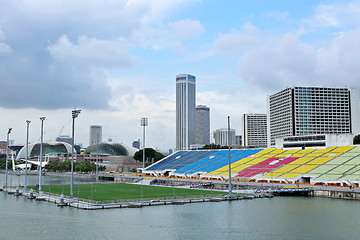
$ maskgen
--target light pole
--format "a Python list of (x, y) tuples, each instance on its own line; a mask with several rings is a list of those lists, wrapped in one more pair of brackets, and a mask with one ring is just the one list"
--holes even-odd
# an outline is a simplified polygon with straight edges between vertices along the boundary
[(228, 116), (228, 139), (229, 155), (229, 197), (233, 196), (232, 195), (232, 191), (231, 178), (231, 152), (230, 148), (231, 150), (230, 143), (230, 116)]
[[(143, 128), (143, 147), (142, 145), (143, 149), (143, 161), (142, 174), (143, 174), (145, 167), (145, 128), (148, 124), (148, 118), (141, 118), (141, 125)], [(143, 193), (143, 189), (142, 184), (143, 186), (143, 181), (141, 181), (141, 201), (142, 203)]]
[(6, 167), (5, 182), (5, 187), (4, 185), (5, 190), (7, 189), (7, 185), (8, 173), (8, 159), (9, 143), (9, 136), (11, 132), (12, 128), (9, 128), (8, 131), (7, 136), (7, 140), (6, 155), (6, 165), (5, 163)]
[(27, 127), (26, 144), (26, 153), (25, 170), (25, 177), (24, 192), (27, 192), (27, 179), (28, 163), (28, 146), (29, 130), (29, 125), (31, 122), (30, 120), (26, 120)]
[(43, 147), (43, 123), (45, 119), (45, 117), (40, 117), (41, 123), (41, 135), (40, 152), (40, 159), (39, 176), (39, 195), (41, 194), (42, 188), (42, 163)]
[(77, 118), (81, 111), (82, 110), (78, 110), (74, 109), (73, 111), (72, 109), (72, 120), (73, 118), (72, 125), (72, 153), (71, 170), (71, 182), (70, 197), (72, 200), (73, 196), (73, 177), (74, 153), (74, 132), (75, 118)]
[(143, 166), (142, 173), (145, 167), (145, 128), (148, 124), (148, 118), (141, 118), (141, 126), (143, 126)]
[(99, 141), (100, 137), (98, 132), (97, 136), (97, 140), (96, 143), (97, 147), (96, 150), (97, 148), (96, 153), (96, 185), (98, 182), (98, 155), (99, 149), (98, 144), (99, 146)]

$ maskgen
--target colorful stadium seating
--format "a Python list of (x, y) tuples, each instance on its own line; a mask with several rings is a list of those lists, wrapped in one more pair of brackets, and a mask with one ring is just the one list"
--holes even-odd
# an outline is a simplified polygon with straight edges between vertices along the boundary
[[(231, 149), (231, 173), (234, 178), (238, 179), (270, 181), (275, 180), (297, 181), (301, 178), (307, 178), (314, 182), (323, 182), (360, 181), (360, 146), (342, 146), (338, 147), (331, 147), (323, 149), (286, 150), (282, 149)], [(229, 150), (199, 150), (197, 151), (179, 151), (148, 167), (144, 170), (149, 173), (153, 172), (172, 171), (173, 175), (190, 177), (195, 174), (200, 177), (215, 178), (227, 178), (229, 173)]]

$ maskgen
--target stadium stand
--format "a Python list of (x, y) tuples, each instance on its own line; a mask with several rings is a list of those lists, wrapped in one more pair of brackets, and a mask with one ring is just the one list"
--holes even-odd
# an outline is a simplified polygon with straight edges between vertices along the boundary
[[(245, 181), (268, 181), (289, 182), (296, 183), (300, 181), (306, 181), (311, 184), (325, 183), (356, 182), (360, 185), (360, 146), (343, 146), (339, 147), (331, 147), (323, 149), (294, 149), (290, 150), (278, 149), (231, 149), (231, 174), (234, 179)], [(218, 179), (228, 178), (229, 170), (229, 150), (194, 150), (192, 151), (179, 151), (150, 166), (144, 170), (147, 173), (162, 174), (166, 171), (171, 171), (171, 175), (182, 177), (192, 177)]]

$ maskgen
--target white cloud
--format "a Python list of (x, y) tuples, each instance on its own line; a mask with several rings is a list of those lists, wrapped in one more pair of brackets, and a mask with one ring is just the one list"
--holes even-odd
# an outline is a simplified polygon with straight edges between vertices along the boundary
[(218, 37), (214, 43), (215, 53), (222, 56), (233, 58), (238, 58), (239, 55), (243, 53), (250, 48), (254, 48), (259, 45), (260, 41), (259, 40), (259, 36), (260, 32), (256, 27), (249, 23), (247, 23), (242, 26), (242, 30), (237, 30), (233, 29), (226, 33), (220, 33)]
[(288, 20), (289, 14), (289, 12), (275, 11), (273, 11), (266, 14), (268, 15), (266, 16), (271, 17), (279, 21), (281, 21)]
[(0, 41), (4, 41), (5, 39), (5, 35), (3, 31), (2, 32), (2, 27), (0, 24)]
[(70, 42), (67, 36), (63, 34), (55, 44), (48, 46), (48, 49), (51, 55), (56, 59), (63, 62), (74, 62), (80, 64), (89, 64), (95, 66), (108, 66), (126, 67), (131, 66), (132, 62), (132, 57), (119, 42), (107, 40), (100, 40), (93, 38), (89, 38), (85, 36), (79, 37), (77, 43)]
[[(135, 61), (131, 51), (140, 46), (151, 47), (159, 49), (168, 48), (178, 51), (186, 51), (182, 43), (190, 37), (197, 37), (204, 32), (201, 23), (195, 20), (186, 19), (169, 23), (162, 23), (168, 12), (175, 11), (178, 6), (194, 0), (156, 1), (149, 0), (139, 1), (112, 0), (100, 1), (62, 1), (50, 2), (42, 0), (32, 1), (26, 0), (2, 2), (0, 10), (1, 21), (0, 38), (0, 55), (1, 59), (0, 72), (1, 83), (0, 94), (0, 106), (8, 108), (27, 108), (34, 107), (42, 109), (53, 109), (66, 108), (75, 105), (91, 109), (107, 109), (111, 107), (108, 103), (114, 93), (108, 84), (107, 71), (119, 72), (133, 65)], [(18, 88), (15, 92), (6, 91), (10, 86)]]
[(176, 38), (185, 39), (190, 39), (195, 38), (199, 36), (205, 32), (205, 31), (202, 25), (199, 21), (187, 19), (186, 19), (175, 22), (169, 23), (168, 25), (174, 30), (174, 34)]
[(358, 1), (353, 1), (348, 3), (328, 4), (320, 4), (317, 8), (314, 17), (309, 19), (305, 19), (304, 22), (311, 26), (318, 27), (335, 27), (354, 26), (358, 26), (360, 20), (360, 16), (359, 14), (360, 10), (360, 6)]
[(151, 27), (145, 26), (141, 29), (135, 32), (132, 42), (136, 45), (139, 45), (145, 48), (149, 47), (156, 50), (160, 50), (166, 48), (179, 52), (184, 52), (186, 50), (183, 44), (185, 41), (196, 38), (205, 32), (204, 28), (200, 22), (196, 20), (185, 19), (174, 22), (171, 22), (167, 24), (162, 24), (155, 27)]
[(0, 41), (0, 54), (12, 53), (11, 52), (13, 51), (10, 46), (4, 43), (1, 43)]
[(4, 32), (2, 31), (2, 27), (0, 24), (0, 54), (4, 54), (11, 53), (13, 51), (11, 47), (7, 44), (3, 42), (5, 39), (6, 38)]
[(357, 41), (360, 37), (360, 28), (352, 31), (342, 33), (333, 40), (329, 46), (322, 48), (317, 51), (318, 61), (317, 71), (317, 75), (323, 79), (326, 79), (329, 83), (342, 86), (346, 85), (349, 86), (355, 86), (360, 88), (360, 62), (358, 61), (358, 57), (360, 54), (360, 46)]
[(250, 85), (253, 85), (263, 89), (267, 92), (279, 90), (287, 86), (296, 85), (318, 85), (322, 86), (326, 85), (337, 86), (355, 86), (360, 87), (359, 77), (360, 73), (360, 64), (357, 60), (360, 53), (360, 46), (357, 41), (360, 37), (360, 29), (340, 34), (326, 46), (320, 49), (316, 49), (298, 39), (301, 34), (295, 33), (287, 33), (279, 38), (273, 38), (272, 41), (263, 43), (261, 48), (251, 49), (241, 56), (239, 62), (239, 69), (240, 77)]

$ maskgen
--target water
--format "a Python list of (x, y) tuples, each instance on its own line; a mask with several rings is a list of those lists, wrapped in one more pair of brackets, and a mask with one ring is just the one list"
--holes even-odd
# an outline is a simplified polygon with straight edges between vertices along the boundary
[[(0, 239), (114, 239), (358, 239), (360, 235), (360, 220), (358, 216), (360, 205), (359, 201), (338, 200), (321, 198), (277, 197), (270, 199), (261, 199), (226, 202), (214, 202), (166, 206), (146, 207), (138, 209), (116, 209), (89, 211), (66, 207), (61, 208), (52, 203), (46, 202), (39, 202), (21, 197), (16, 197), (0, 191)], [(44, 182), (49, 181), (48, 176), (44, 178)]]

